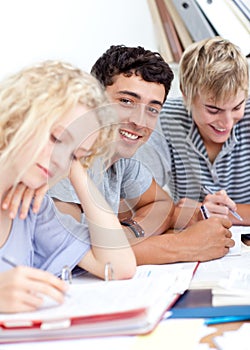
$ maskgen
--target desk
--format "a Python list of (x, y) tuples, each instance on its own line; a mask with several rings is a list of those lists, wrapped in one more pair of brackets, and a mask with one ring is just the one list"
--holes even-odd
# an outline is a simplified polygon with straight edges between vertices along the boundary
[(200, 343), (204, 343), (209, 345), (210, 348), (216, 348), (214, 342), (213, 343), (213, 338), (216, 336), (222, 335), (224, 332), (236, 330), (240, 328), (245, 322), (250, 323), (250, 321), (242, 321), (240, 322), (231, 322), (222, 324), (214, 325), (207, 326), (210, 328), (216, 328), (216, 331), (213, 333), (209, 335), (202, 338), (200, 342)]

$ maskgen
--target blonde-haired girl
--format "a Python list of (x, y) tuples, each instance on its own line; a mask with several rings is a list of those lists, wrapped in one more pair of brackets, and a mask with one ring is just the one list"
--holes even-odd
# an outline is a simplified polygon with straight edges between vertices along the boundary
[(105, 263), (110, 262), (116, 279), (130, 278), (134, 273), (136, 264), (134, 256), (118, 220), (87, 176), (86, 169), (91, 159), (98, 154), (107, 152), (108, 147), (102, 146), (112, 143), (116, 133), (114, 114), (107, 108), (107, 99), (99, 84), (93, 77), (66, 63), (54, 61), (47, 61), (23, 70), (2, 82), (0, 86), (0, 192), (2, 201), (9, 189), (16, 186), (20, 182), (34, 190), (46, 184), (53, 184), (64, 176), (69, 175), (81, 202), (89, 225), (80, 224), (71, 217), (59, 213), (49, 197), (45, 196), (40, 210), (36, 215), (30, 210), (26, 219), (21, 221), (18, 217), (12, 220), (6, 211), (1, 209), (0, 232), (0, 312), (13, 312), (33, 310), (42, 304), (41, 293), (49, 296), (59, 302), (63, 302), (63, 295), (66, 288), (64, 282), (59, 279), (63, 266), (68, 265), (72, 270), (76, 265), (104, 279)]

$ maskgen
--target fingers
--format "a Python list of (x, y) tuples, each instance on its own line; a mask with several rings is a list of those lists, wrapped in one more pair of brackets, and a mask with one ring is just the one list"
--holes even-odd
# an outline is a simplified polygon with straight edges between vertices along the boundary
[(64, 300), (64, 296), (68, 286), (66, 283), (48, 272), (28, 267), (20, 266), (2, 273), (0, 280), (0, 312), (11, 312), (30, 311), (42, 306), (45, 302), (51, 299), (57, 303), (62, 303)]
[(34, 213), (37, 213), (39, 210), (43, 199), (48, 189), (48, 184), (44, 185), (35, 191), (25, 186), (23, 183), (19, 183), (14, 190), (12, 189), (8, 192), (2, 204), (2, 208), (5, 210), (9, 210), (9, 217), (14, 220), (20, 207), (20, 213), (19, 217), (22, 219), (26, 219), (32, 201), (34, 197), (33, 207), (32, 208)]
[[(206, 205), (206, 206), (210, 205), (208, 203), (218, 206), (226, 207), (226, 209), (231, 208), (229, 209), (236, 210), (236, 206), (235, 202), (231, 200), (231, 199), (227, 194), (225, 190), (220, 190), (222, 191), (219, 191), (214, 194), (209, 194), (205, 197), (204, 202)], [(217, 208), (218, 212), (219, 213), (220, 213), (219, 208)]]
[(36, 190), (35, 195), (34, 203), (33, 204), (33, 208), (32, 208), (34, 213), (38, 213), (39, 210), (41, 206), (41, 204), (45, 195), (48, 190), (48, 186), (47, 184), (43, 186)]
[[(28, 278), (33, 281), (37, 283), (40, 283), (46, 285), (55, 289), (60, 293), (64, 293), (67, 289), (67, 284), (49, 272), (38, 269), (27, 267), (18, 267), (23, 269), (26, 276)], [(42, 292), (46, 290), (46, 287), (45, 289), (37, 290), (38, 291)], [(45, 288), (43, 287), (41, 286), (41, 288)]]
[(215, 217), (211, 217), (207, 220), (209, 220), (211, 224), (212, 225), (216, 224), (218, 227), (219, 229), (219, 227), (223, 228), (223, 227), (227, 229), (227, 231), (226, 231), (229, 236), (227, 237), (231, 237), (231, 235), (232, 235), (230, 230), (229, 229), (232, 225), (231, 219), (230, 221), (228, 218), (229, 217), (221, 218)]
[(26, 218), (32, 201), (34, 194), (34, 190), (27, 188), (25, 188), (25, 191), (23, 193), (21, 206), (20, 211), (20, 215), (18, 216), (22, 219), (24, 219)]
[[(231, 228), (232, 224), (231, 220), (230, 220), (227, 218), (221, 218), (222, 225), (226, 228), (227, 228), (227, 229)], [(230, 234), (232, 233), (228, 230), (229, 234)]]
[(16, 217), (18, 210), (19, 207), (23, 197), (23, 195), (26, 189), (26, 187), (23, 183), (19, 183), (14, 190), (12, 189), (10, 189), (5, 198), (3, 202), (2, 207), (5, 210), (9, 210), (9, 216), (12, 220), (13, 219)]
[(60, 304), (64, 302), (64, 294), (66, 294), (53, 286), (51, 284), (36, 280), (30, 280), (28, 284), (27, 282), (26, 289), (27, 287), (26, 292), (28, 294), (29, 300), (26, 301), (27, 305), (31, 306), (32, 307), (37, 307), (42, 306), (43, 302), (44, 304), (44, 299), (49, 299), (45, 297), (48, 297), (53, 300), (57, 303)]
[(17, 289), (12, 295), (10, 292), (9, 296), (8, 305), (8, 309), (2, 311), (9, 312), (24, 312), (33, 311), (42, 306), (43, 302), (43, 298), (42, 297), (30, 292), (30, 291), (19, 289)]

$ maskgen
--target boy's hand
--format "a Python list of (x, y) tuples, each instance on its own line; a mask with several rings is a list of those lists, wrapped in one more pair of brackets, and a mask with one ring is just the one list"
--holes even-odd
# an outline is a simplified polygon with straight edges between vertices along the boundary
[(229, 217), (230, 212), (229, 208), (235, 211), (236, 211), (237, 207), (236, 208), (236, 203), (230, 199), (225, 190), (221, 190), (213, 194), (208, 194), (205, 198), (203, 202), (211, 215), (211, 216), (224, 217), (224, 218)]

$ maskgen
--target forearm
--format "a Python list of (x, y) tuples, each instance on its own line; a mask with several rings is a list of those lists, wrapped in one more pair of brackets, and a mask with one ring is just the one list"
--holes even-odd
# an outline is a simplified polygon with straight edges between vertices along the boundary
[(158, 235), (164, 232), (169, 228), (172, 221), (172, 216), (174, 212), (174, 204), (170, 196), (153, 180), (152, 181), (151, 186), (139, 198), (135, 198), (130, 200), (122, 200), (119, 213), (119, 217), (123, 216), (123, 219), (127, 215), (137, 222), (143, 229), (146, 237), (153, 235)]
[(152, 264), (160, 264), (173, 263), (183, 261), (197, 261), (195, 256), (189, 246), (191, 245), (185, 240), (181, 240), (179, 234), (180, 233), (167, 233), (159, 236), (154, 236), (150, 237), (139, 243), (135, 243), (132, 247), (134, 251), (136, 257), (137, 265)]
[[(127, 278), (131, 277), (135, 271), (135, 258), (132, 250), (118, 219), (92, 181), (83, 169), (78, 167), (76, 172), (70, 177), (79, 199), (83, 206), (85, 215), (88, 222), (91, 244), (91, 252), (89, 255), (90, 263), (87, 269), (97, 275), (103, 278), (104, 276), (104, 267), (107, 262), (111, 263), (114, 271), (114, 275), (116, 279)], [(83, 259), (87, 265), (88, 263), (87, 259)], [(86, 266), (80, 265), (82, 267), (86, 268)]]
[(143, 229), (145, 233), (145, 237), (148, 237), (152, 235), (157, 235), (161, 234), (171, 227), (173, 212), (174, 214), (174, 205), (172, 201), (158, 201), (147, 205), (141, 209), (137, 210), (133, 216), (133, 219), (140, 224)]
[(219, 258), (228, 253), (230, 247), (234, 246), (234, 242), (231, 238), (231, 233), (228, 229), (231, 225), (230, 220), (226, 219), (213, 217), (206, 220), (202, 220), (195, 224), (181, 231), (175, 231), (171, 230), (159, 236), (152, 236), (132, 246), (137, 260), (137, 265), (146, 264), (161, 264), (179, 262), (207, 261)]

